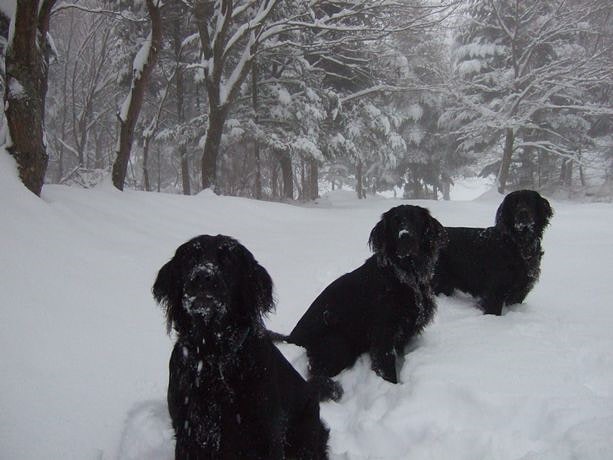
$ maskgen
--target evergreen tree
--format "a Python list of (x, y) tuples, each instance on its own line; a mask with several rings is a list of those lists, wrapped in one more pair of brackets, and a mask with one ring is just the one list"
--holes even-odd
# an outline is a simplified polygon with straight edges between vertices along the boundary
[(562, 0), (531, 1), (513, 0), (473, 0), (468, 3), (465, 16), (460, 25), (454, 50), (456, 78), (461, 82), (459, 89), (455, 84), (452, 93), (456, 95), (456, 105), (445, 115), (443, 122), (455, 129), (459, 137), (459, 149), (469, 154), (479, 155), (488, 150), (502, 151), (498, 166), (498, 188), (501, 193), (505, 190), (513, 159), (519, 159), (524, 173), (522, 185), (534, 185), (534, 174), (528, 172), (537, 161), (536, 155), (555, 155), (576, 161), (578, 151), (585, 143), (592, 116), (601, 113), (611, 113), (610, 108), (589, 99), (588, 92), (595, 85), (610, 81), (612, 66), (605, 53), (585, 47), (580, 40), (595, 13), (610, 11), (611, 4), (597, 0), (573, 3)]

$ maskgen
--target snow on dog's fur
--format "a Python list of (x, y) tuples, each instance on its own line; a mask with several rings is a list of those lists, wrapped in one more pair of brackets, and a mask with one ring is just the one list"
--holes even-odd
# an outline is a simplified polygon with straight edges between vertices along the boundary
[(180, 246), (172, 259), (161, 268), (153, 287), (154, 298), (166, 309), (168, 328), (176, 330), (177, 338), (170, 360), (170, 376), (168, 390), (168, 406), (176, 438), (175, 455), (177, 459), (198, 458), (275, 459), (289, 458), (308, 459), (326, 459), (328, 432), (319, 417), (319, 405), (315, 393), (276, 348), (265, 332), (261, 316), (273, 309), (272, 280), (266, 271), (246, 248), (230, 237), (201, 235)]
[(451, 295), (455, 289), (466, 292), (479, 299), (480, 306), (486, 314), (501, 315), (503, 306), (522, 302), (537, 281), (540, 273), (540, 265), (542, 256), (541, 241), (545, 229), (548, 225), (553, 212), (548, 201), (535, 191), (527, 190), (519, 190), (507, 195), (497, 210), (495, 226), (486, 228), (446, 227), (450, 242), (442, 251), (437, 263), (434, 284), (435, 292)]
[(388, 381), (397, 384), (396, 358), (403, 355), (405, 346), (431, 321), (436, 308), (430, 286), (430, 282), (439, 250), (446, 240), (444, 229), (430, 214), (428, 210), (417, 206), (401, 205), (386, 211), (370, 234), (369, 244), (374, 253), (362, 266), (332, 282), (314, 301), (290, 334), (285, 339), (289, 342), (305, 347), (308, 355), (310, 377), (318, 386), (321, 399), (340, 399), (343, 389), (329, 378), (352, 366), (361, 353), (370, 353), (373, 371)]

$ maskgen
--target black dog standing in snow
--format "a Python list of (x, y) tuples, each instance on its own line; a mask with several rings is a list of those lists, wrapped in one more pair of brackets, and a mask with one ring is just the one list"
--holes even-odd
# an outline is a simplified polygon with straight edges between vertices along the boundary
[(441, 252), (437, 265), (433, 285), (436, 294), (442, 293), (450, 296), (456, 288), (479, 299), (481, 307), (486, 314), (501, 315), (503, 306), (521, 303), (538, 280), (542, 255), (541, 240), (553, 212), (548, 201), (535, 191), (521, 190), (510, 193), (506, 196), (497, 211), (495, 226), (484, 228), (446, 227), (450, 242)]
[(169, 364), (168, 406), (176, 438), (175, 459), (327, 459), (328, 431), (320, 420), (317, 394), (294, 369), (270, 340), (263, 324), (262, 315), (273, 309), (272, 284), (270, 276), (245, 247), (230, 237), (202, 235), (180, 246), (172, 259), (161, 268), (153, 287), (154, 297), (166, 310), (168, 328), (176, 331), (177, 339)]
[(411, 338), (420, 333), (433, 317), (435, 306), (430, 287), (430, 283), (439, 249), (445, 243), (445, 233), (443, 227), (430, 214), (428, 210), (417, 206), (401, 205), (386, 212), (370, 234), (369, 244), (374, 253), (362, 266), (332, 282), (315, 300), (290, 334), (285, 340), (306, 348), (309, 361), (310, 379), (319, 389), (321, 399), (339, 399), (342, 395), (342, 387), (330, 379), (344, 369), (352, 366), (361, 354), (369, 353), (372, 360), (372, 369), (388, 382), (397, 383), (396, 358), (403, 355), (405, 347)]

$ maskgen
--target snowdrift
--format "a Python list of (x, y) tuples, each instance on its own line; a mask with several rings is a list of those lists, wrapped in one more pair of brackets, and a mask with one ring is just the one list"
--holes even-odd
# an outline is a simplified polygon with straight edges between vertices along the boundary
[[(277, 311), (267, 319), (269, 328), (288, 333), (317, 294), (336, 277), (358, 266), (369, 254), (366, 241), (380, 214), (401, 201), (380, 199), (352, 200), (345, 193), (329, 194), (317, 204), (303, 207), (202, 194), (190, 197), (128, 191), (121, 193), (107, 185), (91, 190), (46, 185), (41, 200), (27, 191), (18, 181), (13, 160), (0, 151), (0, 346), (3, 352), (0, 361), (0, 456), (4, 459), (172, 459), (173, 441), (165, 404), (168, 360), (172, 344), (150, 291), (157, 270), (183, 241), (201, 233), (225, 233), (242, 241), (270, 273), (276, 285)], [(552, 202), (556, 212), (543, 242), (545, 253), (541, 279), (524, 304), (510, 308), (502, 318), (486, 317), (475, 310), (469, 297), (439, 297), (437, 318), (406, 355), (398, 386), (387, 383), (372, 373), (366, 358), (340, 376), (346, 394), (340, 402), (322, 404), (322, 415), (331, 429), (330, 451), (332, 459), (613, 459), (613, 285), (611, 279), (613, 205)], [(419, 202), (445, 225), (487, 226), (492, 222), (499, 200), (491, 198), (462, 202)], [(307, 362), (299, 347), (283, 346), (283, 352), (303, 373)]]

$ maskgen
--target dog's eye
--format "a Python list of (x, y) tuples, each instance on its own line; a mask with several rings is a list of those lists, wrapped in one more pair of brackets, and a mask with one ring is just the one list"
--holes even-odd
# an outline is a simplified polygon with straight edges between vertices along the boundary
[(188, 281), (186, 285), (186, 289), (194, 291), (197, 291), (203, 288), (208, 289), (215, 289), (219, 287), (219, 281), (218, 277), (214, 274), (210, 272), (206, 271), (202, 271), (194, 274)]

